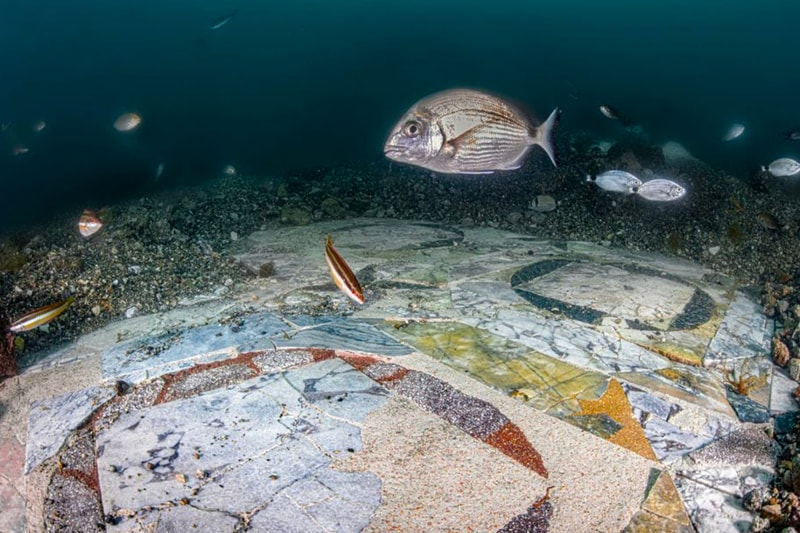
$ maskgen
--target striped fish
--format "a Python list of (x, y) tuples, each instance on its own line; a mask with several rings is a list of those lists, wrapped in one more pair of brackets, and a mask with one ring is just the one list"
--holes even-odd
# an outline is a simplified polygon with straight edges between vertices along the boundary
[(339, 289), (349, 297), (360, 304), (364, 303), (363, 291), (355, 275), (346, 262), (334, 247), (332, 236), (327, 236), (325, 251), (325, 258), (334, 282)]
[(23, 316), (11, 324), (9, 331), (16, 333), (27, 331), (48, 323), (64, 312), (73, 302), (75, 298), (71, 296), (65, 300), (48, 305), (35, 310)]
[(546, 121), (537, 127), (533, 126), (525, 116), (500, 98), (479, 91), (468, 89), (451, 89), (428, 96), (415, 104), (394, 127), (384, 147), (384, 153), (389, 159), (414, 165), (438, 172), (464, 174), (487, 174), (495, 171), (519, 169), (532, 144), (541, 146), (556, 166), (552, 134), (560, 112), (557, 107)]

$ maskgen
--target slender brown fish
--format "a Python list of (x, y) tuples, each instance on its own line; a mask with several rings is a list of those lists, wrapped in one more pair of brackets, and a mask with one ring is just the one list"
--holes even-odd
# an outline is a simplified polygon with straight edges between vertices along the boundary
[(31, 312), (23, 316), (12, 323), (9, 329), (12, 333), (17, 333), (30, 330), (50, 322), (64, 312), (73, 302), (75, 298), (70, 295), (66, 300), (47, 305)]
[(346, 262), (333, 246), (333, 240), (331, 235), (328, 235), (326, 242), (325, 253), (325, 258), (329, 268), (333, 280), (337, 287), (349, 297), (361, 305), (365, 302), (364, 298), (363, 291), (355, 275)]

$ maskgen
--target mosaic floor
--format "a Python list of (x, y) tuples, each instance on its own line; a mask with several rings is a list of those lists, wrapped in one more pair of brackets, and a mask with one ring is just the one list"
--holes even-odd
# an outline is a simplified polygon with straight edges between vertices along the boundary
[[(269, 262), (272, 274), (223, 299), (191, 302), (176, 312), (122, 321), (26, 369), (20, 380), (20, 404), (29, 428), (4, 431), (0, 455), (8, 458), (0, 473), (0, 494), (8, 494), (8, 506), (0, 514), (0, 530), (23, 531), (26, 523), (54, 529), (94, 516), (109, 531), (392, 531), (628, 531), (723, 532), (747, 531), (753, 516), (740, 505), (743, 494), (772, 480), (777, 453), (768, 434), (792, 421), (798, 408), (790, 395), (796, 384), (772, 365), (768, 355), (771, 327), (746, 289), (727, 277), (678, 259), (623, 251), (581, 242), (546, 242), (487, 228), (458, 228), (402, 221), (354, 220), (259, 232), (237, 241), (238, 258), (255, 272)], [(365, 288), (365, 305), (352, 304), (331, 282), (322, 254), (328, 233)], [(37, 496), (18, 488), (25, 480), (43, 486)], [(81, 368), (81, 378), (63, 379)]]

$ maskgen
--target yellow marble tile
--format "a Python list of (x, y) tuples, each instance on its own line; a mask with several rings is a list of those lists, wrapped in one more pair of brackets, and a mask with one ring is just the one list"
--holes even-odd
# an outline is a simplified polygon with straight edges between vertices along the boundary
[(639, 346), (646, 349), (657, 353), (672, 361), (680, 363), (699, 367), (702, 366), (702, 360), (705, 350), (701, 348), (687, 346), (668, 341), (650, 342), (638, 342)]
[(655, 455), (642, 427), (633, 416), (632, 408), (619, 381), (613, 378), (609, 382), (605, 393), (598, 400), (579, 400), (581, 408), (579, 415), (606, 414), (623, 427), (607, 440), (632, 451), (648, 459), (657, 460)]
[(691, 526), (686, 526), (668, 519), (651, 513), (646, 511), (638, 511), (632, 518), (630, 522), (623, 531), (623, 533), (694, 533), (694, 528)]
[(456, 369), (464, 371), (485, 384), (505, 391), (513, 397), (528, 402), (534, 407), (557, 417), (563, 417), (580, 411), (579, 399), (598, 399), (605, 389), (607, 377), (599, 373), (584, 370), (483, 330), (455, 322), (412, 323), (390, 333), (411, 345), (416, 349)]
[(675, 486), (671, 476), (668, 471), (662, 471), (650, 490), (642, 506), (642, 509), (685, 526), (691, 526), (691, 521), (688, 515), (683, 502)]

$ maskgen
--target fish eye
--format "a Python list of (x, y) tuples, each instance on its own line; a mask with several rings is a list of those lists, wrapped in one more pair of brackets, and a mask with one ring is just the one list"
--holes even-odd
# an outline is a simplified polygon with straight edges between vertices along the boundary
[(421, 134), (422, 128), (421, 124), (417, 121), (412, 120), (407, 122), (406, 123), (403, 128), (403, 133), (408, 136), (415, 137)]

